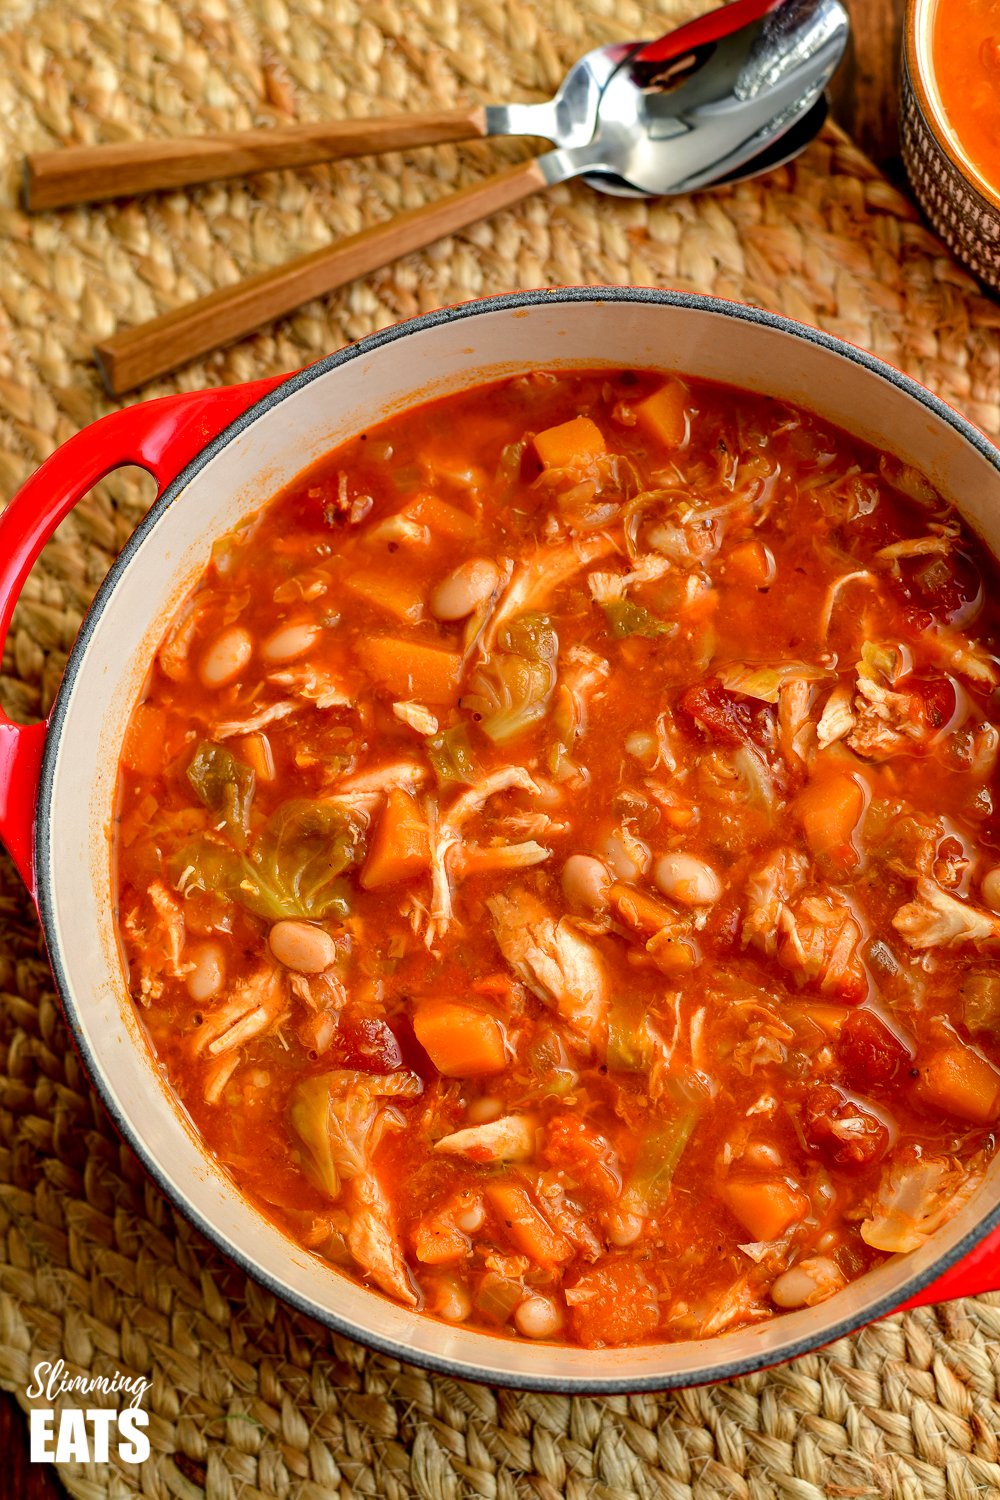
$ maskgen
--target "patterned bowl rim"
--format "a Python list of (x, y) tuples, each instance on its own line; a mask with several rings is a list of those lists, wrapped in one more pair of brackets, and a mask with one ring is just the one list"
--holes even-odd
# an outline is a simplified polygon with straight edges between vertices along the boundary
[(1000, 215), (1000, 191), (989, 183), (972, 161), (959, 150), (935, 93), (928, 80), (933, 71), (931, 65), (931, 29), (937, 6), (943, 0), (907, 0), (903, 38), (903, 55), (906, 74), (925, 123), (938, 148), (965, 181), (996, 213)]

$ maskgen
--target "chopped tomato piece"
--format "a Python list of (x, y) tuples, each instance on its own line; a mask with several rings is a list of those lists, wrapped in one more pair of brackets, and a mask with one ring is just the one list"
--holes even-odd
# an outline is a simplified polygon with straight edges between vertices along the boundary
[(890, 1144), (890, 1133), (885, 1121), (833, 1086), (824, 1085), (811, 1091), (806, 1100), (803, 1122), (803, 1130), (808, 1141), (820, 1150), (830, 1161), (839, 1166), (865, 1165), (883, 1158)]
[(899, 1037), (873, 1011), (861, 1009), (849, 1013), (840, 1031), (837, 1048), (838, 1056), (850, 1080), (862, 1087), (888, 1084), (911, 1058), (912, 1053)]
[(586, 1271), (568, 1287), (566, 1296), (574, 1335), (581, 1344), (592, 1348), (633, 1344), (653, 1334), (660, 1322), (660, 1308), (656, 1290), (640, 1263), (620, 1256), (605, 1259)]

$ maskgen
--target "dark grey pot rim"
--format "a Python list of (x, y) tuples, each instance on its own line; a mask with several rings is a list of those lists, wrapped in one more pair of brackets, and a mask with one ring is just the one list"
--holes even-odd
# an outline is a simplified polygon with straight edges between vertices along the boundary
[[(531, 306), (588, 303), (645, 303), (697, 311), (766, 328), (818, 346), (894, 386), (956, 432), (1000, 473), (1000, 451), (969, 421), (922, 385), (868, 352), (813, 327), (749, 305), (697, 294), (626, 286), (552, 288), (500, 294), (437, 310), (383, 329), (289, 376), (205, 445), (155, 502), (113, 563), (84, 620), (69, 657), (50, 719), (41, 773), (35, 832), (37, 899), (52, 968), (75, 1046), (119, 1133), (136, 1154), (150, 1178), (190, 1222), (240, 1270), (285, 1303), (334, 1331), (385, 1355), (449, 1377), (497, 1385), (497, 1373), (486, 1363), (480, 1366), (422, 1353), (340, 1317), (336, 1311), (290, 1290), (236, 1248), (166, 1180), (155, 1153), (121, 1113), (87, 1041), (53, 907), (49, 868), (58, 855), (58, 832), (50, 821), (53, 780), (61, 749), (66, 711), (95, 629), (123, 573), (160, 518), (202, 468), (251, 425), (314, 380), (390, 344), (436, 326)], [(959, 1262), (1000, 1222), (1000, 1201), (961, 1242), (862, 1314), (833, 1320), (817, 1335), (736, 1359), (725, 1357), (726, 1339), (718, 1340), (719, 1358), (693, 1374), (662, 1373), (568, 1381), (528, 1375), (502, 1376), (508, 1388), (583, 1395), (659, 1391), (732, 1379), (818, 1349), (898, 1309)]]

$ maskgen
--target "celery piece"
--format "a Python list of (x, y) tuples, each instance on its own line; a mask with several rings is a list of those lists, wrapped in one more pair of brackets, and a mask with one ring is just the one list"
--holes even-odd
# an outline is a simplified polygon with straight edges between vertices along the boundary
[(608, 1028), (607, 1065), (610, 1070), (622, 1072), (640, 1072), (645, 1070), (648, 1063), (645, 1024), (645, 1006), (634, 996), (614, 996), (609, 1007)]
[(634, 1169), (621, 1201), (624, 1210), (652, 1217), (663, 1207), (669, 1195), (675, 1170), (695, 1128), (698, 1118), (697, 1111), (687, 1110), (665, 1122), (654, 1125), (645, 1136), (640, 1146)]

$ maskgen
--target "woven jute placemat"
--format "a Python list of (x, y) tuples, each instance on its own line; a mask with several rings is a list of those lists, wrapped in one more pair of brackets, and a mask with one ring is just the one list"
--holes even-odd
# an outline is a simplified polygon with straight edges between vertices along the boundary
[[(899, 1316), (783, 1369), (681, 1394), (601, 1400), (515, 1394), (438, 1379), (332, 1336), (246, 1281), (170, 1207), (117, 1138), (68, 1043), (31, 906), (8, 863), (0, 861), (0, 1383), (22, 1403), (36, 1362), (64, 1359), (71, 1374), (139, 1373), (150, 1379), (152, 1457), (144, 1465), (61, 1465), (61, 1478), (72, 1496), (316, 1500), (321, 1496), (607, 1500), (635, 1495), (670, 1500), (1000, 1496), (1000, 1296)], [(6, 0), (0, 8), (0, 236), (0, 496), (6, 497), (55, 445), (107, 408), (88, 355), (95, 337), (469, 181), (524, 146), (448, 148), (218, 186), (188, 194), (28, 220), (16, 206), (21, 153), (64, 143), (547, 95), (576, 55), (602, 41), (654, 34), (699, 6), (665, 0), (656, 11), (622, 0)], [(843, 335), (904, 366), (995, 433), (1000, 431), (998, 311), (948, 259), (909, 206), (837, 130), (829, 130), (797, 165), (729, 192), (652, 205), (599, 198), (580, 185), (558, 190), (414, 257), (159, 385), (154, 392), (239, 380), (297, 366), (397, 318), (479, 293), (558, 282), (628, 282), (675, 286), (760, 303)], [(150, 495), (147, 485), (122, 474), (98, 488), (65, 524), (29, 581), (3, 661), (0, 693), (9, 710), (30, 719), (47, 710), (84, 608)]]

